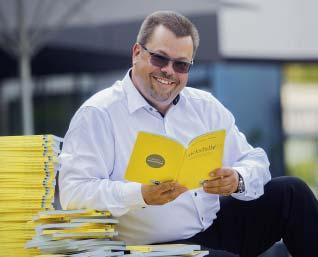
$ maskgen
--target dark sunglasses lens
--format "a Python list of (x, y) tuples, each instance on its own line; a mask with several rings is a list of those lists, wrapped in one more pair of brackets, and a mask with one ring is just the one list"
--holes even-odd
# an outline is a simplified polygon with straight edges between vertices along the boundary
[[(161, 68), (167, 66), (170, 60), (164, 56), (153, 53), (152, 52), (150, 60), (152, 64), (153, 65)], [(173, 64), (173, 68), (175, 72), (182, 73), (188, 73), (189, 70), (191, 65), (190, 63), (179, 61), (174, 61)]]
[(168, 59), (163, 56), (155, 54), (152, 54), (151, 57), (151, 62), (153, 65), (161, 68), (166, 66), (167, 64), (168, 66), (169, 60), (170, 59)]
[(189, 70), (191, 65), (190, 64), (190, 63), (183, 62), (179, 61), (175, 61), (173, 64), (173, 69), (174, 67), (175, 72), (182, 73), (188, 73)]

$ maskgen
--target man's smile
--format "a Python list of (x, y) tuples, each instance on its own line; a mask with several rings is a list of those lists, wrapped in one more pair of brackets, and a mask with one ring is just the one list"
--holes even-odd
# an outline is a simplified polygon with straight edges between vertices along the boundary
[(152, 78), (161, 84), (165, 86), (175, 86), (176, 84), (176, 82), (165, 78), (154, 76), (152, 76)]

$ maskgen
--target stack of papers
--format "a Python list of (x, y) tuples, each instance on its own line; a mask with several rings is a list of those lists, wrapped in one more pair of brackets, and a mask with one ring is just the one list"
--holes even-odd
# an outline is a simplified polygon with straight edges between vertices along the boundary
[(201, 257), (208, 255), (209, 251), (201, 251), (200, 245), (172, 244), (150, 245), (126, 245), (124, 241), (116, 241), (113, 237), (119, 235), (115, 228), (119, 221), (112, 217), (110, 212), (106, 211), (102, 212), (93, 210), (54, 210), (50, 211), (43, 211), (34, 216), (32, 221), (35, 225), (35, 229), (36, 235), (27, 243), (25, 247), (31, 249), (37, 249), (39, 253), (38, 257), (66, 257), (70, 256), (77, 257), (97, 257), (114, 256), (137, 257), (183, 256), (194, 257)]
[(126, 249), (124, 241), (116, 241), (112, 240), (113, 237), (118, 235), (118, 233), (115, 229), (118, 220), (114, 219), (108, 211), (103, 212), (91, 210), (53, 210), (51, 211), (43, 211), (34, 216), (32, 221), (35, 225), (35, 229), (36, 235), (26, 244), (26, 248), (35, 248), (39, 250), (42, 255), (51, 256), (118, 256), (123, 255)]
[(0, 235), (1, 255), (8, 257), (13, 256), (33, 256), (34, 252), (25, 250), (24, 247), (26, 241), (31, 239), (34, 234), (34, 227), (26, 222), (31, 220), (33, 215), (42, 210), (53, 209), (53, 205), (55, 189), (55, 178), (57, 171), (57, 157), (60, 152), (61, 139), (52, 135), (38, 135), (34, 136), (14, 136), (0, 137)]

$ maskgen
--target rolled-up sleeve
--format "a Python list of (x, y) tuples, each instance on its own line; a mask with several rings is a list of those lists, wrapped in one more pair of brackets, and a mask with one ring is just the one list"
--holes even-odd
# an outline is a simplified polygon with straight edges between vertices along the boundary
[(62, 152), (59, 158), (61, 166), (59, 176), (59, 182), (60, 198), (61, 204), (64, 209), (75, 209), (84, 208), (100, 210), (108, 210), (115, 216), (120, 216), (128, 212), (130, 209), (139, 208), (146, 205), (141, 194), (141, 184), (132, 182), (116, 181), (110, 180), (110, 175), (113, 169), (114, 163), (114, 138), (111, 124), (108, 113), (95, 107), (82, 107), (75, 115), (72, 120), (68, 131), (64, 139)]

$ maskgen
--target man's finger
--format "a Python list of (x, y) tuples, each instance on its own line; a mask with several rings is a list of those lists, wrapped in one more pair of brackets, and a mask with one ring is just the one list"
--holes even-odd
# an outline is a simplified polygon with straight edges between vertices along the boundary
[(223, 178), (212, 180), (208, 180), (204, 182), (203, 186), (207, 188), (223, 187), (224, 186), (231, 185), (233, 182), (234, 181), (233, 178), (229, 177), (225, 177), (227, 178)]
[(155, 185), (156, 190), (157, 190), (162, 193), (169, 191), (174, 190), (176, 185), (176, 182), (165, 182), (158, 185)]
[(220, 195), (224, 194), (227, 195), (232, 193), (233, 187), (232, 185), (226, 185), (228, 186), (219, 187), (215, 187), (211, 188), (207, 187), (203, 187), (204, 191), (208, 193), (215, 194), (222, 194)]

